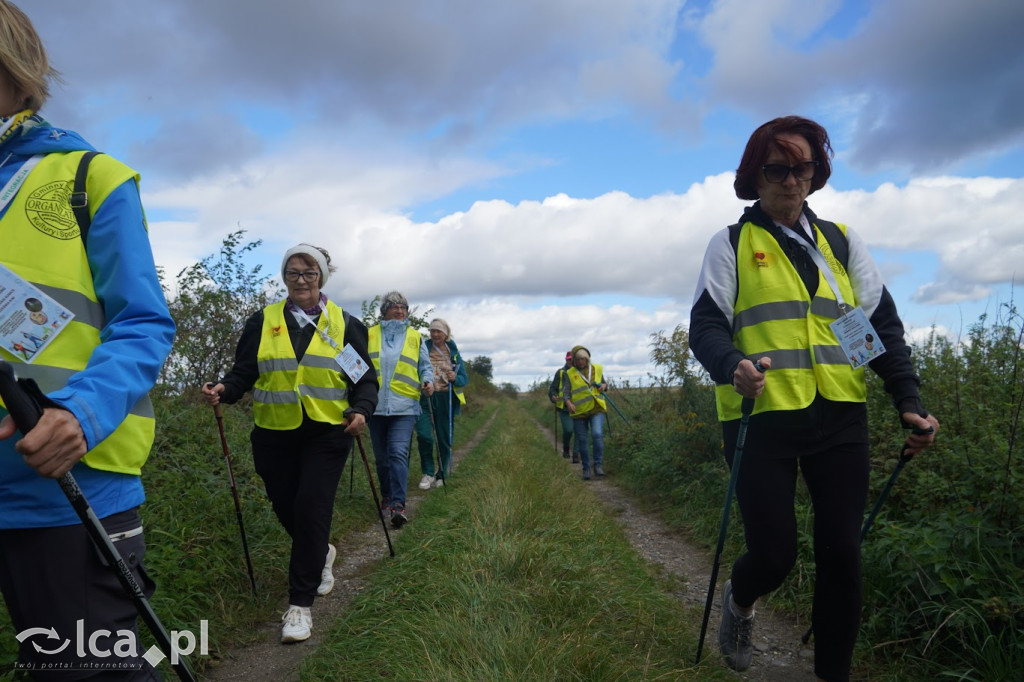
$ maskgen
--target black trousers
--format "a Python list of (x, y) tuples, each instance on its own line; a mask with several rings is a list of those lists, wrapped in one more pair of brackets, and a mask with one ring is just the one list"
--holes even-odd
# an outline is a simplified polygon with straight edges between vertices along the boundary
[[(139, 638), (136, 607), (119, 582), (115, 568), (105, 564), (83, 525), (7, 530), (0, 531), (0, 585), (15, 631), (11, 636), (33, 628), (55, 629), (57, 639), (39, 633), (26, 637), (19, 648), (19, 663), (29, 669), (34, 680), (105, 680), (160, 680), (161, 676), (141, 657), (147, 650)], [(148, 599), (156, 587), (142, 564), (146, 549), (144, 536), (140, 533), (114, 543)], [(111, 534), (142, 528), (138, 507), (101, 519), (102, 526)], [(136, 644), (135, 656), (124, 656), (127, 637), (118, 631), (131, 631)], [(46, 651), (55, 651), (66, 641), (66, 645), (59, 653), (43, 653), (36, 650), (34, 644)], [(105, 630), (112, 634), (98, 637), (90, 644), (91, 636)], [(79, 629), (85, 638), (80, 644)]]
[[(863, 602), (860, 547), (860, 535), (867, 495), (870, 465), (868, 443), (857, 440), (845, 443), (829, 442), (819, 449), (809, 446), (801, 447), (802, 456), (780, 458), (743, 456), (737, 488), (737, 497), (743, 521), (747, 551), (733, 564), (732, 575), (733, 598), (739, 606), (749, 607), (760, 597), (779, 587), (795, 564), (797, 553), (797, 521), (793, 510), (798, 467), (811, 496), (814, 513), (815, 590), (812, 609), (815, 649), (815, 674), (830, 682), (847, 680), (859, 627)], [(731, 451), (727, 457), (731, 467)]]
[(298, 606), (312, 606), (326, 558), (336, 491), (352, 444), (352, 437), (344, 433), (343, 427), (315, 422), (307, 419), (298, 429), (278, 431), (255, 427), (251, 435), (255, 469), (264, 482), (265, 488), (275, 514), (292, 539), (289, 567), (289, 603)]

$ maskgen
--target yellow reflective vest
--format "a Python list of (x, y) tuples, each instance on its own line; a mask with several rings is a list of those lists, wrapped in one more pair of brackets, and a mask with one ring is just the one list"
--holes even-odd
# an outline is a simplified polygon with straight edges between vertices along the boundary
[[(34, 357), (32, 364), (18, 364), (17, 373), (21, 377), (34, 379), (44, 393), (51, 393), (64, 387), (72, 375), (85, 368), (92, 352), (100, 343), (100, 333), (106, 322), (104, 311), (95, 293), (91, 272), (77, 222), (68, 201), (82, 152), (51, 153), (40, 159), (12, 200), (0, 224), (3, 264), (16, 274), (39, 288), (75, 315), (50, 344)], [(119, 473), (139, 475), (154, 440), (155, 422), (152, 404), (147, 395), (135, 404), (126, 418), (109, 436), (89, 450), (81, 461), (92, 468)], [(92, 216), (114, 189), (130, 179), (140, 179), (135, 171), (108, 155), (94, 157), (89, 167), (89, 209)], [(19, 362), (6, 352), (2, 351), (3, 358), (11, 362)]]
[[(830, 285), (820, 271), (817, 290), (813, 298), (809, 296), (799, 274), (776, 240), (767, 230), (749, 222), (741, 226), (737, 249), (738, 293), (734, 308), (733, 343), (752, 361), (768, 355), (772, 360), (772, 368), (766, 375), (765, 390), (755, 403), (754, 413), (803, 409), (810, 405), (818, 392), (828, 400), (846, 402), (866, 402), (863, 368), (853, 369), (829, 324), (841, 316), (838, 301)], [(857, 302), (848, 274), (820, 230), (815, 228), (816, 241), (838, 284), (844, 302), (856, 307)], [(716, 386), (716, 401), (719, 419), (723, 421), (740, 418), (741, 397), (731, 385)], [(845, 236), (847, 226), (837, 225)]]
[[(411, 327), (407, 327), (402, 351), (398, 359), (389, 387), (395, 394), (415, 399), (419, 398), (421, 385), (419, 381), (419, 354), (422, 338), (419, 332)], [(381, 371), (380, 356), (382, 341), (381, 325), (377, 324), (368, 330), (368, 351), (374, 367), (377, 373), (378, 387), (382, 386), (383, 375)]]
[[(317, 328), (301, 361), (296, 359), (285, 320), (285, 300), (264, 308), (264, 318), (257, 358), (259, 374), (253, 390), (253, 412), (256, 425), (270, 430), (288, 430), (298, 428), (303, 421), (303, 407), (311, 420), (337, 425), (343, 422), (345, 410), (349, 407), (347, 382), (335, 358), (344, 342), (345, 324), (342, 309), (329, 299), (317, 323)], [(321, 337), (324, 332), (339, 345), (337, 349)]]
[(584, 377), (575, 366), (566, 371), (565, 375), (570, 382), (571, 400), (577, 410), (572, 414), (572, 418), (582, 418), (596, 412), (606, 412), (606, 400), (597, 388), (603, 381), (603, 366), (591, 363), (589, 367), (588, 376)]
[(563, 396), (564, 390), (564, 383), (567, 369), (562, 368), (558, 370), (556, 377), (557, 377), (556, 401), (555, 404), (557, 409), (561, 410), (565, 409)]

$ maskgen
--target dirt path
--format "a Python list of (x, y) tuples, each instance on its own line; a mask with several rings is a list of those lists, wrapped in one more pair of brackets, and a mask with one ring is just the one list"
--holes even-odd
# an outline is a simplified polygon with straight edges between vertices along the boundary
[[(339, 558), (334, 567), (336, 584), (330, 595), (318, 599), (313, 608), (313, 636), (304, 642), (286, 646), (279, 644), (280, 621), (273, 617), (260, 625), (264, 635), (256, 644), (227, 652), (204, 671), (201, 679), (214, 681), (243, 680), (250, 682), (291, 682), (299, 680), (298, 670), (304, 657), (316, 649), (328, 624), (340, 616), (358, 593), (366, 587), (366, 578), (389, 552), (378, 519), (365, 528), (350, 534), (338, 542)], [(674, 586), (673, 594), (699, 612), (703, 611), (713, 559), (707, 552), (692, 545), (682, 533), (670, 529), (656, 518), (641, 511), (627, 494), (614, 485), (614, 471), (608, 477), (584, 482), (623, 527), (636, 551), (661, 570)], [(801, 627), (792, 617), (761, 608), (754, 629), (755, 656), (750, 671), (734, 676), (739, 680), (774, 682), (799, 682), (816, 680), (811, 671), (813, 652), (800, 644)], [(719, 601), (717, 594), (704, 645), (705, 664), (719, 660), (716, 637), (719, 618)], [(454, 465), (486, 436), (494, 420), (493, 415), (467, 443), (453, 453)], [(427, 492), (414, 487), (409, 490), (407, 510), (414, 515), (419, 502), (426, 494), (441, 494), (435, 490)], [(554, 443), (555, 434), (534, 419), (535, 425)], [(393, 544), (400, 532), (389, 529)], [(720, 570), (720, 582), (728, 569), (724, 565)], [(687, 658), (696, 656), (694, 651), (684, 653)], [(565, 459), (566, 466), (578, 468)], [(552, 450), (552, 457), (560, 457)]]
[[(338, 558), (334, 564), (335, 586), (331, 593), (324, 597), (318, 597), (312, 609), (314, 627), (310, 639), (286, 646), (280, 643), (280, 617), (270, 619), (259, 624), (264, 636), (255, 644), (226, 652), (203, 672), (200, 679), (214, 681), (278, 682), (298, 682), (302, 660), (317, 648), (328, 625), (342, 614), (356, 595), (366, 588), (366, 576), (370, 575), (379, 561), (388, 557), (388, 549), (383, 529), (378, 518), (366, 527), (337, 540)], [(461, 447), (453, 451), (453, 467), (486, 436), (494, 420), (493, 416)], [(407, 511), (412, 519), (420, 502), (427, 494), (445, 494), (440, 490), (423, 491), (411, 485), (406, 502)], [(393, 545), (401, 532), (390, 528), (389, 531)], [(355, 447), (351, 456), (357, 457), (356, 467), (362, 467), (361, 457)], [(366, 437), (368, 459), (373, 457)], [(279, 610), (282, 614), (288, 606), (283, 602)]]
[[(655, 517), (640, 510), (630, 495), (614, 485), (614, 470), (606, 477), (583, 481), (621, 524), (635, 550), (672, 579), (674, 595), (703, 614), (713, 562), (713, 554), (693, 545), (681, 532), (671, 529)], [(816, 680), (813, 671), (813, 648), (801, 645), (800, 638), (807, 626), (801, 627), (792, 616), (759, 607), (754, 628), (754, 658), (750, 669), (744, 673), (735, 673), (735, 679), (766, 682), (799, 682)], [(702, 657), (706, 665), (720, 659), (717, 643), (717, 630), (720, 619), (720, 590), (730, 567), (723, 558), (719, 571), (719, 582), (705, 640)], [(535, 424), (555, 443), (553, 431), (534, 419)], [(565, 459), (566, 465), (580, 472), (581, 466)], [(684, 655), (692, 661), (696, 654), (695, 650)], [(552, 449), (552, 457), (562, 457)]]

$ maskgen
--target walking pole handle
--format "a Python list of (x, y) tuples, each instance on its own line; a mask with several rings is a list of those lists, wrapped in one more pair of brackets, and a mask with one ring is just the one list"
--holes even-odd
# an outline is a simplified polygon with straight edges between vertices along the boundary
[[(135, 605), (139, 615), (151, 632), (160, 650), (168, 657), (173, 653), (170, 638), (141, 588), (92, 509), (70, 471), (61, 476), (57, 481), (101, 555), (114, 570), (122, 587)], [(43, 413), (42, 402), (46, 398), (32, 379), (17, 379), (13, 369), (7, 361), (0, 360), (0, 396), (22, 434), (26, 434), (36, 426)], [(170, 664), (183, 682), (195, 682), (196, 678), (183, 657), (179, 657), (177, 663)]]
[(8, 362), (0, 360), (0, 394), (7, 409), (19, 430), (24, 434), (34, 428), (41, 417), (43, 410), (38, 401), (27, 391), (19, 385), (12, 367)]
[[(744, 397), (741, 403), (741, 414), (745, 416), (751, 415), (753, 410), (755, 399)], [(757, 371), (763, 374), (767, 371), (759, 362), (755, 362), (754, 366)]]
[[(915, 456), (909, 452), (910, 446), (909, 442), (904, 442), (900, 455), (900, 461), (905, 463), (911, 460)], [(928, 435), (934, 433), (934, 427), (930, 425), (925, 429), (915, 426), (911, 429), (914, 435)]]

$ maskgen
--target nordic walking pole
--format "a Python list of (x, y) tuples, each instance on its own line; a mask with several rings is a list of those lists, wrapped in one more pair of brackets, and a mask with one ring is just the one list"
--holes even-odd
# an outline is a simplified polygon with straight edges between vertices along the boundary
[(607, 392), (603, 394), (606, 400), (614, 409), (624, 421), (629, 426), (629, 421), (623, 413), (611, 399)]
[(394, 548), (391, 542), (389, 534), (371, 471), (360, 436), (356, 435), (355, 438), (362, 460), (366, 469), (369, 484), (380, 520), (384, 529), (384, 532), (391, 557), (395, 556)]
[(353, 457), (350, 463), (350, 500), (353, 496), (354, 482), (354, 459)]
[[(451, 467), (454, 454), (454, 434), (453, 423), (454, 419), (453, 406), (453, 380), (448, 385), (448, 406), (449, 412), (448, 416), (449, 420), (449, 449), (450, 453), (449, 462), (449, 470)], [(457, 373), (456, 366), (453, 366), (453, 373)]]
[[(909, 453), (909, 444), (905, 442), (902, 448), (898, 463), (886, 483), (870, 514), (863, 524), (860, 539), (862, 545), (899, 475), (906, 464), (915, 456)], [(926, 435), (934, 432), (934, 428), (930, 426), (927, 430), (914, 426), (912, 432), (916, 435)], [(801, 638), (802, 643), (807, 644), (813, 633), (813, 623)]]
[(554, 409), (554, 442), (556, 454), (560, 453), (559, 452), (558, 429), (559, 415), (557, 405), (553, 405)]
[(436, 442), (438, 439), (438, 434), (433, 407), (432, 398), (428, 396), (428, 406), (431, 424), (433, 431), (432, 435), (434, 443), (433, 447), (437, 455), (436, 466), (436, 470), (440, 475), (445, 493), (447, 496), (447, 487), (442, 464), (442, 460), (440, 452), (440, 445)]
[[(82, 522), (85, 529), (108, 565), (115, 571), (124, 591), (132, 600), (140, 616), (152, 634), (161, 652), (171, 660), (171, 665), (180, 679), (186, 682), (196, 682), (196, 678), (188, 666), (185, 658), (180, 656), (172, 644), (169, 636), (128, 566), (123, 559), (69, 471), (59, 478), (57, 482)], [(44, 410), (32, 393), (42, 395), (31, 379), (17, 379), (13, 369), (7, 361), (0, 361), (0, 396), (20, 431), (25, 434), (35, 427)]]
[[(754, 399), (743, 397), (741, 404), (741, 417), (726, 496), (720, 525), (720, 529), (702, 621), (695, 663), (699, 664), (713, 601), (715, 588), (729, 520), (732, 499), (736, 488), (749, 419), (754, 407)], [(760, 363), (755, 363), (755, 368), (763, 374), (765, 370)]]
[(247, 541), (240, 502), (231, 464), (231, 459), (224, 429), (222, 410), (219, 403), (213, 407), (217, 423), (221, 442), (234, 501), (237, 522), (239, 527), (246, 564), (254, 597), (258, 597), (254, 572)]
[[(598, 388), (598, 393), (602, 395), (624, 421), (628, 426), (630, 422), (623, 413), (612, 400), (610, 396), (607, 392), (602, 393)], [(588, 382), (585, 377), (580, 374), (587, 386), (592, 389), (596, 388), (592, 382)]]

